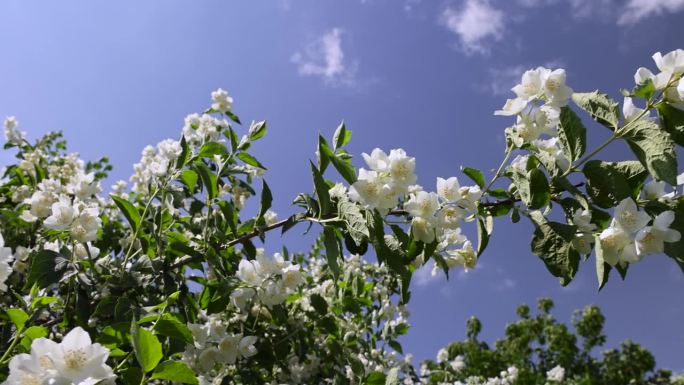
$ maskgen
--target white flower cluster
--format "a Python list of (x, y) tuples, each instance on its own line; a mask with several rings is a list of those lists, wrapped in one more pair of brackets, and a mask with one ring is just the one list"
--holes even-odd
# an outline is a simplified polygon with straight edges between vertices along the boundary
[(408, 194), (412, 185), (416, 182), (415, 167), (415, 158), (407, 156), (403, 149), (391, 149), (389, 157), (382, 149), (376, 148), (369, 154), (363, 153), (363, 157), (370, 170), (360, 168), (358, 179), (349, 189), (349, 197), (354, 201), (359, 202), (371, 209), (377, 209), (384, 213), (397, 206), (398, 199)]
[(248, 303), (256, 293), (261, 303), (269, 308), (284, 302), (288, 294), (294, 291), (303, 283), (304, 279), (299, 265), (284, 260), (281, 254), (267, 255), (259, 248), (255, 261), (244, 260), (240, 261), (236, 275), (248, 287), (236, 289), (231, 295), (233, 302), (238, 309), (245, 310)]
[(137, 193), (144, 194), (148, 194), (150, 185), (159, 179), (158, 178), (167, 174), (169, 168), (182, 152), (182, 148), (180, 142), (172, 139), (167, 139), (158, 143), (156, 148), (149, 145), (144, 148), (142, 152), (141, 160), (133, 166), (134, 174), (129, 178), (133, 184), (132, 190)]
[(199, 145), (205, 142), (215, 141), (219, 140), (221, 131), (229, 126), (228, 121), (215, 118), (208, 114), (204, 114), (200, 115), (195, 113), (186, 116), (184, 125), (182, 131), (184, 137), (189, 144)]
[(78, 326), (65, 335), (60, 344), (46, 338), (39, 338), (32, 341), (30, 354), (20, 354), (12, 358), (9, 365), (10, 373), (3, 385), (50, 384), (60, 384), (93, 385), (97, 383), (114, 383), (115, 376), (112, 370), (106, 363), (110, 351), (98, 343), (93, 344), (88, 333)]
[(470, 377), (465, 380), (465, 382), (457, 381), (452, 384), (455, 385), (513, 385), (518, 377), (518, 370), (515, 366), (511, 366), (506, 370), (501, 372), (498, 377), (483, 378), (481, 377)]
[[(504, 106), (501, 110), (495, 111), (495, 115), (516, 116), (516, 124), (506, 129), (506, 136), (515, 146), (519, 148), (525, 145), (532, 145), (538, 157), (551, 159), (551, 163), (555, 162), (562, 171), (569, 169), (570, 162), (563, 154), (559, 146), (557, 128), (560, 121), (560, 108), (566, 106), (574, 90), (566, 85), (566, 75), (563, 69), (552, 70), (541, 67), (535, 69), (526, 71), (522, 76), (521, 83), (511, 89), (518, 96), (513, 99), (508, 99)], [(546, 135), (548, 139), (542, 139), (542, 135)]]
[(609, 227), (601, 232), (598, 237), (605, 262), (613, 266), (638, 262), (644, 256), (664, 252), (664, 242), (678, 242), (682, 235), (676, 230), (669, 228), (675, 217), (674, 211), (664, 211), (653, 219), (645, 212), (640, 210), (634, 201), (630, 198), (626, 198), (615, 208), (614, 216)]
[(10, 116), (5, 119), (4, 124), (4, 132), (7, 142), (16, 145), (22, 145), (25, 141), (26, 133), (17, 129), (18, 123), (14, 116)]
[(187, 324), (193, 336), (193, 344), (187, 345), (182, 358), (189, 366), (204, 376), (215, 377), (224, 369), (222, 365), (234, 365), (241, 359), (246, 359), (257, 354), (255, 344), (258, 340), (256, 336), (244, 336), (240, 334), (228, 334), (228, 324), (217, 315), (209, 315), (204, 324)]
[[(414, 184), (417, 179), (415, 172), (415, 158), (409, 157), (403, 149), (392, 149), (388, 156), (383, 150), (376, 148), (369, 154), (363, 152), (363, 157), (370, 170), (360, 168), (358, 180), (349, 189), (348, 195), (351, 200), (359, 203), (370, 209), (377, 209), (383, 214), (403, 203), (403, 207), (411, 217), (411, 233), (414, 239), (427, 243), (438, 241), (438, 251), (445, 254), (445, 260), (449, 267), (462, 266), (468, 268), (475, 267), (476, 255), (471, 243), (460, 231), (461, 221), (473, 219), (477, 211), (477, 205), (482, 195), (481, 189), (477, 186), (461, 186), (457, 178), (453, 177), (447, 179), (437, 178), (436, 192), (424, 191), (421, 186)], [(339, 185), (330, 190), (332, 198), (343, 194), (343, 188)], [(458, 245), (463, 245), (458, 250), (452, 247)], [(423, 261), (419, 259), (416, 264), (421, 265)]]
[(657, 51), (652, 57), (656, 65), (660, 72), (656, 74), (652, 73), (648, 68), (641, 67), (637, 70), (634, 76), (635, 84), (642, 85), (650, 81), (653, 83), (655, 89), (659, 91), (664, 91), (665, 98), (670, 104), (679, 109), (684, 110), (684, 82), (680, 80), (684, 72), (684, 50), (678, 49), (663, 55)]
[(558, 365), (546, 372), (547, 381), (547, 385), (558, 384), (562, 384), (565, 378), (565, 370), (562, 366)]
[(7, 290), (7, 286), (5, 282), (12, 272), (12, 266), (9, 265), (14, 261), (11, 248), (4, 246), (4, 239), (0, 233), (0, 292), (4, 292)]

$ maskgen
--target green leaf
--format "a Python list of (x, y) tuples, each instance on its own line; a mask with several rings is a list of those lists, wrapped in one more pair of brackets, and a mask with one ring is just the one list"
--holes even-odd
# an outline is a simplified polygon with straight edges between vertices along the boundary
[(338, 200), (337, 211), (338, 209), (338, 215), (345, 223), (349, 235), (357, 246), (361, 246), (366, 243), (370, 235), (365, 218), (356, 204), (351, 202), (345, 195)]
[(182, 341), (189, 344), (193, 342), (193, 337), (191, 333), (186, 324), (181, 322), (173, 317), (166, 315), (158, 321), (154, 327), (154, 329), (158, 334)]
[(632, 92), (633, 96), (640, 97), (650, 101), (655, 91), (655, 87), (651, 79), (648, 79), (645, 83), (636, 85)]
[(559, 130), (559, 138), (562, 150), (566, 158), (573, 162), (579, 159), (584, 153), (586, 149), (586, 129), (579, 118), (571, 108), (566, 106), (561, 108)]
[(343, 159), (338, 156), (333, 156), (330, 160), (335, 168), (342, 177), (350, 184), (355, 183), (357, 179), (356, 170), (352, 164), (350, 159)]
[(141, 217), (137, 210), (132, 203), (125, 199), (116, 195), (110, 194), (110, 196), (124, 216), (128, 222), (133, 231), (137, 231), (137, 230), (140, 225)]
[(324, 244), (326, 251), (326, 255), (328, 266), (336, 279), (339, 277), (340, 269), (338, 260), (341, 256), (340, 244), (339, 242), (334, 228), (330, 226), (324, 226)]
[(625, 198), (637, 196), (642, 185), (648, 174), (642, 165), (636, 161), (612, 162), (606, 162), (598, 160), (594, 160), (586, 163), (583, 169), (587, 182), (586, 187), (587, 194), (596, 205), (602, 208), (610, 208), (614, 207)]
[(676, 143), (680, 146), (684, 146), (684, 111), (676, 108), (666, 103), (662, 103), (657, 106), (663, 128), (670, 134), (675, 143)]
[(608, 263), (606, 263), (603, 257), (603, 252), (600, 241), (597, 235), (595, 244), (596, 264), (596, 271), (598, 283), (598, 287), (599, 291), (604, 287), (608, 280), (611, 267)]
[(49, 250), (42, 250), (32, 254), (31, 260), (32, 260), (28, 276), (24, 287), (29, 288), (35, 284), (37, 284), (39, 288), (44, 288), (52, 284), (59, 282), (63, 274), (66, 267), (66, 259), (59, 253)]
[(151, 332), (143, 328), (139, 327), (134, 319), (131, 325), (131, 339), (137, 361), (145, 372), (149, 372), (154, 369), (163, 357), (161, 344), (155, 335)]
[(268, 185), (265, 180), (262, 180), (262, 187), (260, 205), (260, 209), (258, 217), (262, 218), (271, 206), (273, 199), (272, 193)]
[(328, 305), (326, 301), (323, 297), (318, 294), (312, 294), (310, 297), (310, 301), (312, 306), (320, 315), (324, 316), (329, 313), (328, 312)]
[(199, 176), (194, 170), (186, 169), (181, 172), (180, 177), (181, 182), (185, 185), (190, 193), (194, 193)]
[(614, 131), (618, 128), (619, 120), (618, 103), (606, 95), (597, 91), (587, 93), (574, 93), (572, 97), (573, 101), (581, 108), (587, 112), (598, 122)]
[(199, 384), (196, 376), (192, 369), (184, 362), (168, 360), (161, 363), (152, 374), (151, 379), (159, 379), (188, 384)]
[(42, 326), (30, 326), (23, 334), (22, 339), (20, 343), (22, 347), (24, 347), (27, 351), (30, 350), (31, 345), (34, 340), (39, 338), (48, 337), (48, 329)]
[(203, 183), (206, 189), (206, 194), (209, 199), (213, 199), (217, 196), (218, 188), (218, 183), (217, 176), (211, 170), (207, 165), (200, 161), (200, 162), (195, 163), (197, 172), (198, 172)]
[(203, 158), (208, 158), (213, 159), (214, 156), (217, 155), (221, 156), (221, 158), (226, 159), (229, 157), (229, 153), (224, 144), (217, 142), (207, 142), (201, 147), (198, 153), (198, 157)]
[(673, 141), (669, 133), (660, 127), (653, 121), (646, 119), (642, 119), (631, 124), (624, 136), (633, 152), (654, 178), (660, 181), (664, 181), (673, 186), (677, 186), (677, 160)]
[(249, 129), (248, 133), (250, 141), (254, 141), (261, 138), (262, 137), (267, 133), (267, 125), (266, 121), (260, 121), (255, 123), (253, 122)]
[(6, 310), (6, 313), (11, 321), (16, 327), (17, 330), (22, 330), (24, 327), (26, 322), (29, 318), (29, 316), (23, 309), (16, 308)]
[(184, 136), (182, 136), (180, 142), (181, 149), (181, 153), (177, 159), (176, 162), (176, 169), (180, 169), (185, 166), (188, 160), (190, 154), (190, 150), (186, 140)]
[(477, 236), (478, 240), (477, 253), (478, 258), (482, 254), (488, 245), (491, 232), (491, 225), (488, 226), (487, 222), (494, 223), (491, 217), (484, 218), (480, 217), (478, 219)]
[(462, 167), (462, 172), (472, 179), (481, 189), (485, 189), (485, 179), (483, 173), (479, 170), (474, 168), (468, 167)]
[(364, 384), (367, 385), (385, 385), (386, 379), (386, 377), (384, 373), (377, 371), (373, 371), (368, 374), (365, 379)]
[(143, 376), (143, 374), (140, 368), (134, 367), (128, 367), (119, 372), (124, 384), (129, 385), (136, 385), (141, 383)]
[(352, 132), (346, 129), (344, 122), (341, 122), (337, 128), (334, 134), (333, 139), (333, 144), (335, 149), (341, 148), (349, 142), (351, 138)]
[(265, 167), (254, 157), (248, 153), (244, 152), (241, 152), (236, 155), (237, 158), (241, 160), (245, 163), (255, 167), (262, 168), (260, 169), (266, 170), (266, 167)]
[(576, 226), (569, 225), (555, 222), (548, 222), (540, 212), (533, 212), (531, 217), (536, 227), (533, 237), (531, 247), (533, 253), (542, 259), (550, 273), (555, 276), (561, 278), (561, 284), (564, 286), (571, 282), (575, 275), (579, 266), (580, 256), (578, 252), (573, 248), (572, 243), (576, 233)]
[(530, 209), (538, 209), (547, 206), (550, 200), (550, 187), (545, 174), (541, 170), (534, 168), (526, 175), (516, 172), (511, 173), (511, 178), (518, 190), (521, 199)]
[(320, 216), (326, 215), (330, 213), (331, 203), (329, 193), (329, 188), (322, 175), (320, 171), (316, 167), (313, 162), (310, 161), (310, 165), (313, 176), (314, 187), (316, 195), (318, 199), (320, 210)]

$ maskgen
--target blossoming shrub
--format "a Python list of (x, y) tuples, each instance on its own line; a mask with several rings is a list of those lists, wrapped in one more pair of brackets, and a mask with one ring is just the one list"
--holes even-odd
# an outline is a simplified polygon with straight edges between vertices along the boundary
[[(404, 353), (398, 338), (408, 331), (407, 308), (411, 276), (433, 259), (433, 272), (475, 268), (493, 233), (494, 218), (509, 215), (513, 222), (528, 218), (535, 226), (531, 250), (564, 285), (573, 280), (581, 257), (593, 254), (600, 288), (607, 282), (610, 270), (616, 269), (624, 278), (629, 267), (647, 255), (665, 253), (684, 267), (684, 203), (678, 189), (676, 146), (684, 144), (683, 50), (654, 55), (659, 74), (640, 68), (635, 76), (637, 86), (626, 94), (621, 114), (617, 102), (598, 92), (576, 93), (565, 84), (565, 70), (539, 68), (527, 71), (498, 115), (515, 116), (516, 124), (506, 129), (506, 158), (488, 181), (479, 169), (461, 168), (472, 184), (452, 175), (437, 179), (433, 189), (417, 185), (416, 160), (401, 149), (363, 154), (365, 166), (357, 171), (345, 147), (352, 135), (342, 123), (329, 140), (320, 135), (315, 160), (309, 163), (315, 188), (294, 198), (295, 213), (281, 220), (271, 209), (272, 193), (264, 177), (266, 168), (249, 150), (267, 133), (266, 121), (254, 122), (242, 130), (230, 96), (220, 89), (212, 93), (212, 106), (201, 114), (188, 115), (178, 140), (168, 139), (144, 148), (129, 183), (120, 180), (105, 194), (101, 185), (111, 168), (106, 158), (87, 163), (68, 151), (60, 133), (51, 133), (31, 143), (13, 116), (4, 120), (6, 149), (16, 155), (16, 163), (5, 167), (0, 188), (0, 377), (10, 384), (119, 382), (131, 385), (160, 380), (187, 383), (412, 383), (422, 381)], [(266, 250), (261, 247), (275, 230), (283, 233), (304, 222), (321, 232), (310, 251)], [(588, 153), (587, 130), (575, 110), (584, 112), (612, 132), (609, 140)], [(626, 141), (635, 156), (619, 163), (596, 159), (602, 149), (617, 140)], [(495, 374), (499, 381), (520, 382), (518, 370)], [(468, 240), (460, 229), (470, 222), (477, 230), (477, 240)], [(258, 210), (252, 217), (243, 210), (250, 197), (257, 197)]]
[(605, 344), (606, 338), (603, 329), (605, 319), (598, 307), (589, 306), (575, 312), (573, 318), (574, 332), (564, 324), (557, 321), (552, 315), (553, 301), (543, 298), (538, 301), (538, 315), (532, 315), (528, 306), (522, 305), (517, 308), (518, 320), (506, 326), (504, 338), (498, 340), (491, 346), (478, 338), (482, 328), (481, 322), (473, 316), (467, 323), (467, 338), (461, 342), (454, 342), (439, 351), (435, 361), (427, 360), (421, 365), (422, 381), (430, 384), (543, 385), (575, 385), (584, 384), (601, 385), (624, 384), (668, 384), (675, 383), (669, 371), (656, 369), (653, 355), (637, 343), (627, 340), (616, 349), (606, 349), (599, 354), (595, 351)]

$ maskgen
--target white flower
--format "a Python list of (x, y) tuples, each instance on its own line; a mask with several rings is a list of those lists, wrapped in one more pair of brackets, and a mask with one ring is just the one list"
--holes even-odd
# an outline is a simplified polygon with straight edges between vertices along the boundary
[(445, 201), (448, 202), (455, 202), (461, 198), (459, 193), (460, 185), (456, 177), (452, 177), (444, 179), (438, 176), (436, 186), (437, 184), (437, 195)]
[(342, 183), (338, 183), (333, 186), (333, 187), (329, 189), (329, 194), (331, 198), (336, 199), (341, 199), (346, 196), (347, 192), (346, 188)]
[(459, 355), (455, 357), (455, 359), (450, 363), (451, 369), (457, 372), (458, 372), (464, 369), (465, 369), (466, 365), (465, 363), (465, 359), (463, 355)]
[(459, 194), (461, 195), (461, 199), (458, 204), (474, 213), (477, 212), (477, 206), (483, 193), (479, 186), (462, 186), (459, 190)]
[(76, 384), (94, 384), (102, 380), (113, 379), (114, 375), (111, 368), (105, 363), (109, 355), (109, 350), (105, 348), (98, 343), (92, 344), (90, 337), (82, 328), (76, 327), (67, 334), (59, 345), (58, 349), (54, 349), (49, 356), (60, 378), (64, 379)]
[(444, 362), (449, 359), (448, 355), (449, 356), (448, 352), (446, 348), (443, 348), (439, 350), (437, 354), (437, 362), (440, 363)]
[(538, 139), (533, 141), (532, 144), (536, 146), (540, 151), (543, 151), (542, 155), (545, 153), (553, 157), (557, 166), (563, 171), (567, 171), (570, 166), (570, 162), (565, 156), (560, 148), (558, 144), (559, 139), (556, 137), (544, 140)]
[(516, 172), (524, 175), (527, 174), (527, 163), (528, 165), (529, 156), (527, 155), (517, 155), (513, 160), (510, 165), (511, 169)]
[(99, 209), (96, 207), (89, 207), (82, 210), (75, 219), (71, 226), (70, 233), (73, 239), (79, 242), (85, 243), (97, 240), (97, 233), (100, 227), (101, 221), (99, 217)]
[(626, 246), (630, 244), (630, 238), (627, 232), (619, 227), (611, 226), (601, 232), (599, 236), (599, 240), (603, 254), (604, 261), (612, 266), (616, 265), (622, 261), (622, 254)]
[(278, 222), (278, 217), (277, 213), (271, 210), (267, 210), (265, 214), (264, 215), (264, 219), (267, 226), (270, 226)]
[(272, 280), (268, 280), (259, 288), (257, 293), (260, 301), (266, 306), (270, 308), (275, 305), (283, 303), (287, 297), (287, 293), (281, 282), (277, 282)]
[(389, 168), (390, 175), (392, 179), (393, 184), (406, 188), (410, 185), (415, 183), (417, 178), (414, 173), (415, 167), (415, 158), (407, 156), (406, 152), (402, 149), (392, 149), (388, 157), (390, 163)]
[(680, 99), (684, 100), (684, 81), (681, 80), (681, 78), (678, 82), (677, 88), (676, 88)]
[(240, 261), (238, 266), (238, 270), (235, 275), (241, 280), (247, 284), (251, 286), (259, 286), (263, 282), (263, 278), (257, 273), (257, 269), (256, 264), (258, 267), (258, 262), (254, 261), (249, 261), (244, 259)]
[(417, 216), (412, 219), (411, 226), (411, 233), (414, 239), (421, 241), (425, 243), (432, 243), (435, 239), (435, 231), (433, 222), (429, 219)]
[(75, 218), (78, 214), (77, 210), (73, 206), (70, 200), (63, 196), (60, 200), (52, 204), (52, 215), (45, 219), (44, 223), (44, 227), (54, 230), (64, 230), (70, 227)]
[(429, 192), (421, 191), (416, 194), (412, 194), (405, 206), (405, 208), (412, 216), (417, 217), (429, 218), (434, 217), (435, 213), (439, 208), (439, 204), (438, 195), (433, 192)]
[(211, 95), (213, 103), (212, 104), (212, 109), (218, 112), (225, 113), (230, 112), (232, 108), (233, 98), (229, 96), (227, 92), (220, 88), (217, 90), (212, 92)]
[(564, 69), (557, 69), (552, 71), (547, 70), (542, 72), (543, 89), (548, 99), (549, 104), (556, 107), (562, 107), (567, 105), (568, 99), (572, 96), (573, 90), (566, 85), (566, 74)]
[(362, 156), (369, 168), (374, 171), (381, 172), (389, 172), (390, 161), (386, 153), (379, 148), (375, 148), (369, 156), (367, 153), (362, 153)]
[(650, 80), (652, 81), (655, 77), (652, 72), (648, 69), (644, 67), (639, 67), (641, 68), (638, 68), (634, 76), (634, 80), (636, 85), (642, 85), (646, 83), (646, 82)]
[(182, 152), (182, 148), (180, 142), (176, 140), (170, 139), (165, 139), (157, 144), (157, 148), (160, 155), (170, 161), (174, 160), (178, 158)]
[(281, 273), (285, 263), (283, 258), (280, 253), (276, 253), (272, 255), (267, 255), (263, 253), (257, 253), (256, 258), (257, 263), (255, 266), (258, 274), (264, 276), (280, 274)]
[(282, 283), (285, 288), (290, 289), (294, 289), (303, 283), (303, 278), (302, 274), (300, 270), (300, 266), (295, 264), (288, 266), (283, 270), (282, 275)]
[(217, 347), (220, 355), (223, 362), (229, 364), (234, 364), (238, 356), (239, 345), (241, 336), (231, 334), (224, 337), (219, 343)]
[(613, 222), (619, 227), (629, 234), (635, 233), (640, 230), (645, 226), (646, 226), (651, 219), (647, 213), (639, 210), (635, 202), (630, 198), (626, 198), (621, 201), (615, 209)]
[(239, 352), (242, 357), (247, 358), (256, 355), (258, 351), (254, 345), (257, 341), (258, 338), (255, 336), (245, 336), (240, 340), (239, 347)]
[[(645, 109), (642, 109), (635, 106), (631, 97), (625, 97), (623, 104), (623, 114), (625, 119), (625, 123), (629, 122), (635, 119), (645, 112)], [(642, 118), (646, 118), (646, 119), (650, 117), (650, 111), (644, 114)]]
[(10, 363), (10, 374), (5, 384), (62, 384), (93, 385), (102, 381), (112, 381), (116, 378), (112, 370), (106, 363), (110, 351), (98, 343), (92, 344), (90, 337), (82, 328), (76, 327), (69, 332), (59, 344), (45, 338), (39, 338), (34, 340), (31, 345), (31, 354), (21, 354), (14, 357)]
[(461, 266), (467, 271), (470, 269), (475, 267), (477, 262), (477, 254), (474, 249), (471, 242), (468, 240), (466, 240), (461, 248), (457, 250), (447, 250), (447, 254), (450, 256), (446, 260), (447, 264), (451, 267), (457, 266)]
[(494, 111), (494, 115), (505, 116), (511, 116), (516, 115), (520, 113), (527, 107), (528, 103), (527, 99), (519, 98), (509, 99), (508, 98), (501, 110)]
[(596, 225), (591, 222), (592, 216), (590, 211), (585, 209), (579, 209), (573, 212), (572, 220), (573, 224), (577, 227), (580, 232), (586, 233), (590, 233), (596, 230)]
[(4, 246), (4, 238), (0, 233), (0, 292), (5, 292), (7, 289), (5, 282), (12, 272), (12, 268), (10, 264), (14, 259), (11, 248)]
[(4, 124), (4, 131), (6, 140), (11, 144), (20, 145), (25, 141), (26, 133), (22, 131), (17, 130), (16, 128), (18, 124), (17, 120), (14, 116), (10, 116), (5, 119)]
[(437, 215), (438, 223), (439, 227), (447, 229), (458, 229), (460, 226), (460, 221), (467, 217), (468, 213), (465, 209), (457, 205), (449, 204), (440, 209)]
[(255, 294), (254, 289), (250, 288), (237, 288), (230, 294), (231, 301), (235, 307), (241, 310), (245, 310), (248, 301), (252, 299)]
[(650, 181), (643, 187), (642, 192), (645, 200), (657, 200), (662, 198), (669, 199), (674, 197), (674, 192), (669, 193), (665, 193), (666, 183), (661, 181)]
[(678, 242), (681, 238), (679, 231), (669, 228), (675, 218), (675, 213), (672, 211), (664, 211), (655, 218), (652, 226), (647, 226), (640, 230), (635, 237), (636, 251), (639, 256), (643, 256), (660, 253), (664, 252), (664, 242)]
[(546, 372), (547, 380), (559, 383), (563, 381), (565, 377), (565, 369), (559, 365)]
[(349, 198), (354, 201), (361, 203), (369, 208), (376, 208), (380, 210), (387, 210), (396, 206), (397, 202), (397, 195), (393, 187), (385, 182), (376, 171), (368, 171), (362, 168), (359, 171), (359, 178), (349, 189)]
[(540, 96), (544, 86), (544, 78), (546, 77), (548, 70), (541, 67), (535, 69), (526, 71), (522, 76), (521, 83), (513, 87), (512, 90), (519, 98), (528, 101), (530, 101)]
[(660, 52), (656, 52), (652, 57), (660, 71), (672, 74), (679, 74), (684, 72), (684, 50), (680, 49), (672, 51), (663, 56)]

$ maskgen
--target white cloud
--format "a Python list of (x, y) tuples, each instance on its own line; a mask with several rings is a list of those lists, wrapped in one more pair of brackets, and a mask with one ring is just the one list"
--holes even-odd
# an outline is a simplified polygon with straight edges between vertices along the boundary
[(517, 287), (517, 282), (514, 280), (510, 278), (504, 278), (496, 287), (496, 289), (502, 291), (506, 291), (511, 290)]
[(465, 53), (479, 53), (484, 54), (490, 52), (486, 44), (492, 40), (501, 40), (505, 25), (504, 18), (504, 13), (500, 10), (493, 7), (488, 0), (467, 0), (463, 7), (459, 9), (448, 7), (442, 12), (440, 19), (440, 23), (458, 36)]
[(345, 59), (345, 55), (342, 46), (343, 29), (333, 28), (308, 45), (303, 50), (292, 54), (291, 61), (297, 65), (299, 74), (303, 76), (317, 76), (322, 78), (327, 84), (335, 86), (340, 85), (344, 85), (349, 86), (354, 85), (356, 70), (358, 66), (357, 62), (348, 63)]
[(512, 66), (499, 68), (488, 69), (489, 83), (485, 84), (483, 91), (491, 94), (494, 96), (510, 96), (512, 87), (516, 85), (520, 80), (522, 75), (528, 68), (522, 65), (516, 65)]
[(659, 15), (666, 13), (672, 13), (684, 10), (684, 0), (629, 0), (623, 9), (618, 19), (618, 24), (623, 25), (627, 25), (636, 23), (648, 17)]

